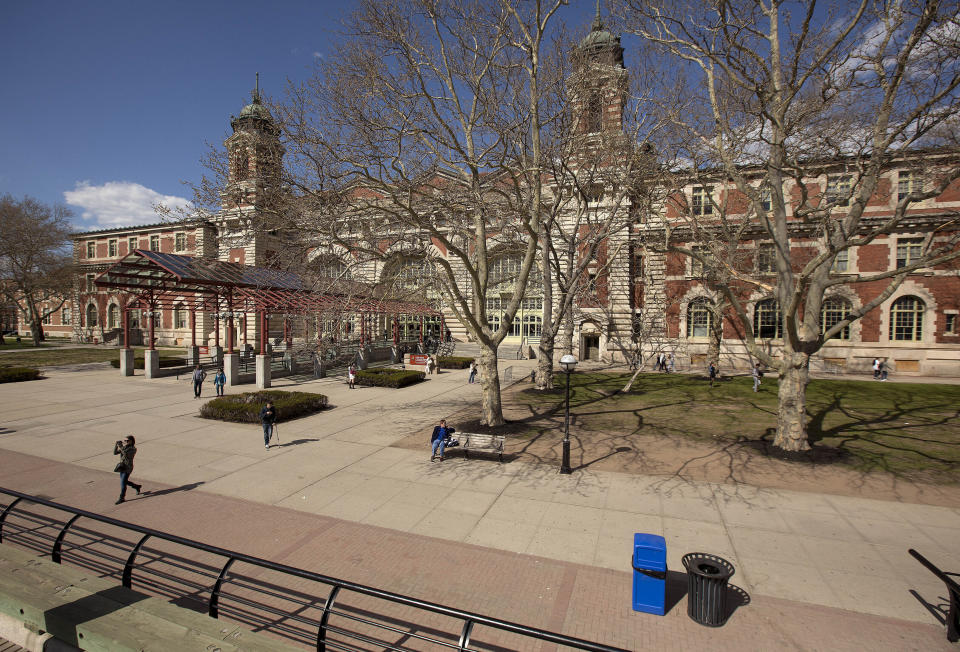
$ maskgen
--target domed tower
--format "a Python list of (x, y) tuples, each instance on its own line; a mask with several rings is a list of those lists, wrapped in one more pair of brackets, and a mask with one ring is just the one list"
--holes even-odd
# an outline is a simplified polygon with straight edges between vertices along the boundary
[(231, 116), (232, 135), (224, 141), (229, 157), (228, 183), (223, 196), (222, 206), (224, 210), (235, 209), (265, 209), (264, 203), (280, 185), (282, 157), (285, 152), (280, 142), (280, 130), (275, 124), (268, 108), (262, 104), (259, 89), (259, 80), (257, 75), (257, 85), (252, 93), (252, 101), (243, 108), (238, 116)]
[(600, 4), (598, 0), (595, 17), (590, 31), (580, 42), (574, 52), (574, 86), (573, 91), (576, 132), (584, 135), (597, 134), (616, 134), (623, 130), (623, 114), (627, 93), (627, 77), (620, 38), (606, 29), (600, 14)]
[(276, 217), (282, 203), (281, 169), (284, 149), (280, 141), (280, 131), (267, 107), (262, 103), (257, 74), (257, 84), (252, 93), (251, 102), (242, 108), (238, 116), (231, 116), (230, 122), (233, 132), (224, 142), (228, 155), (227, 183), (221, 195), (221, 210), (217, 219), (219, 234), (219, 258), (233, 262), (255, 265), (267, 264), (279, 247), (275, 242)]

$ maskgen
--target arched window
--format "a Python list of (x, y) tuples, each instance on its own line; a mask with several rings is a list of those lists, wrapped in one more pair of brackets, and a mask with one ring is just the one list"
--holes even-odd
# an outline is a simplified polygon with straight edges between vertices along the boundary
[(890, 312), (889, 339), (897, 341), (921, 341), (923, 336), (922, 326), (925, 303), (914, 296), (906, 296), (898, 299), (893, 303)]
[(109, 304), (107, 312), (107, 325), (109, 329), (119, 328), (120, 324), (120, 310), (118, 304)]
[(89, 304), (86, 310), (86, 326), (89, 328), (95, 327), (98, 321), (97, 317), (98, 315), (97, 308), (95, 304)]
[(713, 319), (712, 306), (709, 300), (704, 298), (693, 299), (688, 305), (687, 314), (687, 337), (709, 337)]
[[(838, 323), (847, 317), (851, 311), (851, 305), (849, 301), (840, 297), (830, 297), (825, 300), (822, 305), (821, 320), (821, 333), (824, 333)], [(834, 335), (831, 339), (850, 340), (850, 328), (847, 324), (838, 334)]]
[(767, 299), (756, 303), (754, 311), (754, 331), (755, 337), (762, 339), (777, 339), (782, 338), (782, 324), (781, 313), (778, 301), (775, 299)]
[(525, 314), (523, 318), (523, 337), (541, 337), (542, 333), (542, 316), (535, 314)]

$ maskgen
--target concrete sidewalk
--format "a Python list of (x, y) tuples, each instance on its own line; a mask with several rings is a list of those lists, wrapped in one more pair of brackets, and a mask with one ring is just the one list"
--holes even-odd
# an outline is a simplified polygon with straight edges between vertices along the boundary
[[(558, 563), (613, 589), (595, 598), (612, 604), (611, 623), (593, 611), (595, 639), (613, 642), (600, 635), (615, 623), (634, 633), (636, 618), (656, 629), (684, 610), (682, 604), (666, 619), (648, 619), (629, 610), (629, 561), (632, 532), (662, 533), (667, 539), (669, 568), (679, 570), (682, 554), (699, 550), (722, 555), (737, 567), (734, 582), (753, 596), (753, 603), (736, 614), (734, 621), (774, 603), (789, 612), (802, 608), (851, 625), (854, 612), (882, 617), (875, 632), (926, 632), (928, 644), (947, 643), (941, 627), (910, 591), (936, 604), (944, 592), (942, 584), (905, 553), (912, 546), (949, 571), (960, 568), (960, 509), (687, 481), (671, 478), (634, 476), (586, 470), (565, 477), (544, 466), (454, 457), (442, 463), (429, 463), (429, 427), (442, 417), (465, 407), (479, 397), (479, 385), (466, 385), (466, 372), (446, 372), (405, 390), (370, 388), (350, 390), (336, 378), (310, 382), (295, 388), (327, 394), (334, 409), (280, 426), (281, 446), (264, 452), (259, 427), (206, 421), (196, 416), (199, 405), (186, 381), (124, 379), (112, 370), (53, 373), (45, 381), (0, 385), (3, 415), (0, 448), (50, 460), (29, 465), (45, 471), (21, 472), (16, 455), (3, 455), (3, 485), (48, 496), (95, 511), (142, 519), (159, 518), (172, 502), (180, 514), (190, 513), (189, 523), (170, 522), (180, 534), (206, 540), (219, 534), (206, 528), (205, 510), (256, 511), (260, 520), (275, 512), (273, 505), (298, 513), (305, 523), (330, 523), (358, 537), (388, 538), (404, 546), (457, 545), (456, 550), (487, 549), (490, 563), (520, 567)], [(135, 476), (148, 487), (192, 489), (114, 508), (113, 442), (129, 432), (137, 436), (139, 451)], [(422, 453), (389, 446), (417, 429), (425, 433)], [(542, 593), (536, 582), (519, 586), (506, 575), (503, 582), (531, 600)], [(797, 648), (808, 649), (804, 637), (815, 633), (800, 629), (784, 638)], [(513, 366), (517, 376), (530, 371), (532, 361), (500, 361)], [(456, 589), (452, 595), (468, 599), (471, 584), (467, 575)], [(497, 601), (480, 594), (469, 598), (494, 607)], [(235, 539), (255, 543), (260, 529)], [(454, 605), (499, 615), (452, 599)], [(662, 647), (680, 647), (673, 638), (661, 640)], [(912, 649), (908, 641), (898, 639), (897, 649)], [(395, 573), (385, 560), (383, 579)], [(491, 570), (474, 567), (474, 579)], [(360, 581), (383, 585), (374, 575)], [(564, 633), (592, 637), (564, 627)], [(336, 575), (331, 567), (311, 568)]]

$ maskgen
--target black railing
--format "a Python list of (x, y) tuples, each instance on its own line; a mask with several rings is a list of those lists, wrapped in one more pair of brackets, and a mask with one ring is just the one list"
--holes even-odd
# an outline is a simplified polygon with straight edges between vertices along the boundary
[(939, 579), (944, 582), (948, 594), (949, 608), (946, 618), (947, 635), (948, 641), (953, 642), (960, 640), (960, 584), (955, 579), (935, 565), (914, 549), (908, 549), (908, 553), (916, 559)]
[[(109, 576), (120, 571), (120, 584), (132, 589), (136, 570), (138, 586), (144, 586), (165, 597), (204, 603), (207, 613), (216, 619), (223, 613), (244, 624), (252, 624), (258, 629), (323, 650), (357, 650), (373, 648), (402, 652), (413, 651), (401, 643), (408, 640), (435, 645), (442, 649), (479, 652), (516, 649), (517, 643), (513, 636), (550, 642), (574, 649), (601, 652), (625, 652), (624, 650), (399, 594), (286, 565), (68, 506), (13, 490), (0, 488), (0, 493), (12, 497), (0, 513), (0, 543), (10, 540), (9, 531), (15, 531), (19, 545), (49, 554), (53, 561), (60, 564), (65, 552), (76, 553), (77, 563)], [(232, 572), (238, 562), (281, 574), (281, 578), (307, 580), (330, 588), (325, 599), (304, 591)], [(216, 565), (144, 545), (152, 538), (225, 559), (224, 563)], [(75, 525), (82, 518), (140, 535), (135, 544), (122, 538)], [(23, 509), (25, 501), (72, 515), (65, 523)], [(474, 629), (479, 626), (493, 630), (488, 642), (474, 642)], [(407, 613), (410, 607), (417, 611), (419, 622), (410, 622)], [(64, 549), (68, 533), (81, 542)], [(183, 578), (183, 571), (201, 576), (205, 581)], [(27, 524), (23, 525), (7, 522), (12, 513)], [(348, 604), (344, 594), (353, 594), (360, 603)], [(404, 608), (397, 616), (388, 613), (390, 606)], [(449, 618), (458, 623), (457, 631), (450, 631)], [(167, 564), (173, 571), (157, 569), (157, 564)], [(224, 591), (228, 584), (239, 592), (228, 594)], [(318, 618), (308, 617), (310, 610), (319, 610)], [(60, 528), (56, 535), (45, 532), (47, 528)], [(293, 609), (278, 606), (278, 602), (296, 605)], [(224, 598), (232, 603), (229, 610), (223, 606)], [(92, 558), (81, 560), (82, 553)]]

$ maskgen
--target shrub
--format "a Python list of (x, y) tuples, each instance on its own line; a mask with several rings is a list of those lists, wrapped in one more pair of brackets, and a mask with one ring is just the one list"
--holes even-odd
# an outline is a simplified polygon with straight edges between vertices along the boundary
[[(185, 358), (169, 358), (161, 357), (159, 361), (159, 368), (168, 368), (188, 365)], [(135, 357), (134, 362), (134, 369), (145, 369), (145, 357)], [(113, 367), (119, 369), (120, 367), (120, 360), (116, 358), (110, 361), (110, 362)]]
[(260, 423), (259, 412), (268, 399), (273, 402), (276, 409), (279, 421), (285, 421), (318, 412), (326, 408), (329, 401), (325, 395), (302, 392), (291, 392), (279, 390), (266, 390), (216, 398), (206, 403), (200, 408), (200, 415), (205, 418), (244, 423)]
[(420, 371), (390, 368), (379, 368), (375, 369), (359, 370), (356, 376), (356, 382), (362, 385), (383, 387), (400, 388), (422, 381), (425, 377), (425, 373)]
[(39, 379), (41, 375), (39, 370), (34, 368), (20, 367), (7, 367), (5, 368), (0, 368), (0, 383), (29, 381)]
[(437, 358), (438, 368), (451, 369), (465, 369), (469, 367), (471, 363), (475, 361), (475, 357), (449, 356), (441, 356)]

